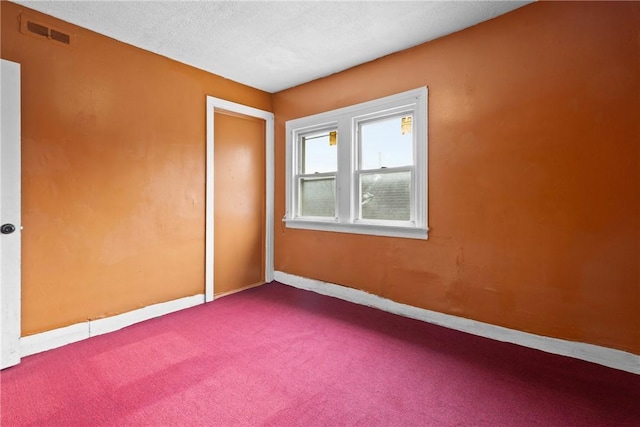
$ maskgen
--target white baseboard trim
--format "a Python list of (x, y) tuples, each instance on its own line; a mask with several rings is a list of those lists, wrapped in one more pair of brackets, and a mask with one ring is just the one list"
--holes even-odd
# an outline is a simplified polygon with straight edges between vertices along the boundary
[(640, 375), (640, 356), (619, 350), (583, 343), (542, 336), (477, 321), (437, 312), (400, 303), (363, 291), (335, 284), (320, 281), (290, 274), (279, 271), (274, 271), (274, 280), (283, 284), (356, 303), (407, 317), (488, 338), (532, 348), (551, 353), (575, 358)]
[(92, 337), (115, 331), (137, 323), (204, 303), (204, 293), (152, 305), (110, 317), (83, 322), (60, 328), (20, 338), (20, 349), (21, 357), (24, 357), (56, 348)]
[(83, 322), (68, 326), (36, 334), (20, 338), (20, 356), (23, 357), (42, 352), (69, 344), (89, 338), (89, 322)]

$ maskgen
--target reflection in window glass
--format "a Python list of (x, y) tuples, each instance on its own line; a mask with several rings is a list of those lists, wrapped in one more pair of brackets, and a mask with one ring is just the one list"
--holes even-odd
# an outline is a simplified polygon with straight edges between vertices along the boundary
[(332, 177), (318, 179), (314, 178), (309, 179), (305, 178), (300, 178), (300, 216), (331, 217), (335, 217), (335, 178)]
[(307, 174), (333, 172), (337, 171), (337, 139), (332, 139), (329, 131), (324, 131), (320, 133), (307, 135), (301, 137), (301, 148), (300, 152), (301, 158), (301, 174)]
[[(410, 123), (412, 122), (412, 115), (403, 115), (375, 120), (370, 122), (364, 122), (360, 124), (360, 135), (361, 143), (360, 164), (362, 170), (407, 166), (413, 164), (413, 134)], [(405, 118), (403, 127), (403, 118)]]
[(407, 171), (402, 172), (363, 174), (361, 176), (361, 219), (389, 220), (402, 220), (406, 221), (410, 220), (411, 179), (411, 172)]

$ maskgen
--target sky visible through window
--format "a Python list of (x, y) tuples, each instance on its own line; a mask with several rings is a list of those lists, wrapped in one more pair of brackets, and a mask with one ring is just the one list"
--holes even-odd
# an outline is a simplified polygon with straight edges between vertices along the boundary
[[(303, 144), (303, 165), (302, 174), (309, 174), (329, 172), (333, 172), (337, 171), (337, 145), (330, 145), (329, 138), (329, 131), (324, 132), (316, 135), (307, 135)], [(339, 144), (339, 135), (338, 142)]]
[(406, 132), (403, 136), (402, 131), (401, 122), (403, 115), (364, 123), (360, 126), (361, 137), (361, 169), (379, 169), (385, 167), (387, 168), (411, 165), (413, 162), (413, 156), (412, 131)]
[[(407, 116), (396, 116), (389, 118), (379, 119), (374, 121), (362, 123), (360, 127), (362, 148), (361, 159), (361, 169), (379, 169), (384, 167), (388, 168), (411, 165), (413, 162), (412, 141), (413, 136), (411, 131), (402, 134), (402, 118)], [(307, 135), (303, 144), (304, 148), (302, 174), (309, 174), (331, 172), (337, 171), (337, 145), (329, 145), (329, 130), (318, 134)], [(340, 143), (340, 135), (338, 135), (338, 143)]]

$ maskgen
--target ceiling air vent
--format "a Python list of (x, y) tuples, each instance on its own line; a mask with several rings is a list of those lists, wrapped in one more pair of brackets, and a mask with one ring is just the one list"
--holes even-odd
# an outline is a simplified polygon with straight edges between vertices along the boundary
[(27, 30), (32, 33), (35, 34), (42, 36), (48, 37), (49, 35), (49, 29), (46, 27), (33, 22), (27, 21)]
[(70, 45), (72, 41), (72, 36), (59, 29), (54, 28), (47, 24), (33, 20), (25, 16), (21, 16), (21, 20), (20, 31), (24, 34), (43, 39), (47, 39), (66, 45)]
[(70, 35), (63, 33), (53, 29), (50, 29), (50, 38), (56, 41), (69, 45), (70, 43)]

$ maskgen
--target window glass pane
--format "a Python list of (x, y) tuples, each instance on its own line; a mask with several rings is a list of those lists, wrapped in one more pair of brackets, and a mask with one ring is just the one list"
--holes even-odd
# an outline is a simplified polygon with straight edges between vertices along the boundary
[(335, 217), (335, 177), (329, 177), (320, 179), (310, 179), (300, 178), (300, 216)]
[(306, 135), (301, 138), (301, 147), (300, 151), (301, 159), (301, 174), (307, 174), (333, 172), (337, 171), (337, 134), (330, 135), (333, 131), (324, 131), (319, 133)]
[(413, 118), (411, 114), (401, 116), (389, 117), (360, 124), (360, 132), (361, 144), (360, 161), (361, 169), (379, 169), (385, 167), (395, 167), (413, 165)]
[(361, 174), (361, 219), (367, 219), (392, 220), (410, 220), (411, 178), (411, 172), (407, 171), (379, 174)]

